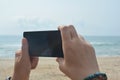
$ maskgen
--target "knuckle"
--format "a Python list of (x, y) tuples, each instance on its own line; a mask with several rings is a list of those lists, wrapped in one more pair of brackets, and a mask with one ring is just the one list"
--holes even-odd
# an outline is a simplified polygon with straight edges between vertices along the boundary
[(67, 31), (68, 29), (68, 27), (66, 26), (64, 26), (62, 27), (61, 28), (62, 31)]
[(20, 53), (21, 51), (22, 50), (17, 50), (15, 53), (16, 55)]
[(64, 72), (63, 71), (63, 68), (60, 64), (59, 67), (60, 71)]
[(68, 27), (71, 31), (74, 30), (75, 30), (73, 25), (69, 25)]
[(72, 25), (70, 25), (67, 27), (74, 28), (74, 26)]
[(21, 50), (19, 50), (15, 52), (15, 57), (17, 57), (21, 55)]

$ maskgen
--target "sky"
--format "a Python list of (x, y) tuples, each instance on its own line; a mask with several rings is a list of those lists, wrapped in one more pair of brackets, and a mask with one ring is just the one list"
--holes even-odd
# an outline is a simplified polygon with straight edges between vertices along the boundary
[(70, 24), (74, 25), (78, 33), (83, 35), (92, 36), (120, 36), (120, 0), (0, 0), (0, 35), (23, 35), (21, 34), (25, 31), (31, 31), (38, 30), (36, 31), (43, 30), (56, 30), (58, 26), (63, 25), (70, 25)]

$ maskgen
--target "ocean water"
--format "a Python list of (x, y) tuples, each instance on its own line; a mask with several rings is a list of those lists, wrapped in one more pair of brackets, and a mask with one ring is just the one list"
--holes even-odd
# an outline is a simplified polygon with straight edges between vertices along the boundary
[(4, 35), (6, 36), (0, 35), (0, 58), (14, 58), (16, 50), (20, 49), (21, 47), (21, 42), (22, 36), (10, 36), (6, 35), (8, 36)]
[(93, 46), (95, 49), (97, 57), (98, 56), (120, 56), (120, 36), (89, 36), (85, 37)]
[[(120, 36), (85, 36), (85, 39), (91, 43), (95, 49), (97, 57), (98, 56), (104, 56), (102, 57), (107, 56), (120, 56)], [(22, 36), (0, 36), (0, 58), (14, 58), (15, 52), (17, 50), (21, 48), (21, 42)]]

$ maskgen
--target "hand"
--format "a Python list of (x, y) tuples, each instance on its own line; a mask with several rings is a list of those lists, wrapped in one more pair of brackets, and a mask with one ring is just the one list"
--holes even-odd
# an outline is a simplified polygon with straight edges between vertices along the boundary
[(38, 63), (38, 57), (29, 57), (28, 50), (28, 44), (26, 39), (24, 37), (22, 40), (22, 49), (16, 52), (15, 58), (14, 73), (12, 79), (13, 80), (29, 80), (29, 76), (31, 69), (37, 68), (36, 67)]
[(57, 58), (57, 63), (58, 61), (60, 70), (73, 80), (82, 80), (89, 75), (94, 73), (99, 72), (99, 69), (96, 58), (94, 49), (87, 41), (86, 42), (82, 36), (78, 36), (77, 32), (76, 31), (72, 25), (68, 26), (59, 27), (59, 28), (61, 32), (62, 40), (62, 45), (64, 56), (64, 58)]

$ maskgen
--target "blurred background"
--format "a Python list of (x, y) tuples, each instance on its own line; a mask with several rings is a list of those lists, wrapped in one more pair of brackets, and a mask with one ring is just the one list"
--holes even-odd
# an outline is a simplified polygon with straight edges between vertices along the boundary
[(15, 51), (20, 48), (21, 41), (22, 37), (24, 31), (31, 31), (38, 30), (36, 31), (43, 30), (56, 30), (59, 25), (67, 25), (71, 24), (74, 25), (78, 33), (84, 36), (87, 40), (91, 42), (92, 43), (96, 50), (97, 56), (119, 56), (120, 54), (120, 5), (120, 0), (0, 0), (0, 58), (13, 58), (14, 56)]

